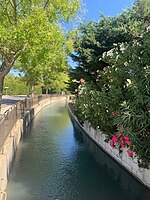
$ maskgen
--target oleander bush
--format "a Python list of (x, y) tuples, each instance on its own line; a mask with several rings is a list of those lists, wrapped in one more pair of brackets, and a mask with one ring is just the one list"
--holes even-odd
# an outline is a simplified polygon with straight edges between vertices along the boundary
[[(126, 24), (131, 24), (131, 19), (137, 17), (136, 27), (132, 33), (127, 30), (129, 35), (131, 36), (129, 40), (122, 40), (121, 38), (125, 36), (120, 34), (120, 39), (118, 39), (118, 35), (114, 31), (112, 36), (110, 32), (107, 32), (107, 40), (110, 39), (111, 46), (104, 51), (106, 44), (106, 40), (102, 50), (98, 57), (100, 62), (97, 61), (97, 66), (90, 71), (90, 66), (92, 62), (92, 57), (90, 57), (90, 65), (84, 61), (89, 55), (85, 54), (86, 39), (88, 43), (92, 42), (86, 36), (87, 32), (81, 34), (80, 43), (80, 47), (78, 57), (79, 66), (84, 72), (82, 76), (85, 78), (86, 82), (81, 84), (78, 93), (75, 106), (75, 112), (81, 122), (86, 120), (90, 122), (93, 127), (99, 129), (107, 135), (107, 140), (113, 148), (118, 148), (122, 152), (123, 148), (128, 148), (127, 154), (131, 157), (137, 157), (139, 166), (145, 168), (149, 168), (150, 160), (150, 30), (148, 25), (145, 29), (141, 18), (145, 18), (145, 23), (150, 23), (150, 19), (148, 14), (149, 10), (145, 11), (143, 7), (141, 7), (143, 1), (137, 1), (137, 2), (129, 13), (131, 13), (130, 20), (125, 19)], [(87, 51), (93, 53), (98, 48), (88, 44)], [(138, 17), (134, 10), (138, 8), (142, 13), (142, 8), (144, 14), (138, 13)], [(95, 30), (95, 36), (92, 37), (96, 39), (97, 34)], [(101, 26), (101, 29), (106, 29), (106, 27)], [(120, 20), (120, 17), (114, 20)], [(136, 37), (133, 36), (136, 31)], [(108, 23), (110, 26), (110, 18)], [(111, 42), (113, 37), (113, 45)], [(105, 22), (107, 25), (107, 18)], [(84, 51), (82, 53), (82, 46)], [(91, 81), (90, 78), (90, 72), (91, 74)], [(113, 25), (113, 31), (115, 28)], [(95, 58), (93, 62), (95, 63)]]

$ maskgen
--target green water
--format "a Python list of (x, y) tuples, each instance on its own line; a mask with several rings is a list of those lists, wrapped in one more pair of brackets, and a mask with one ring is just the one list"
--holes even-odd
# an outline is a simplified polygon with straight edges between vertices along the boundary
[(131, 176), (104, 153), (84, 134), (75, 126), (73, 127), (68, 115), (65, 103), (59, 103), (45, 108), (37, 115), (25, 136), (20, 143), (11, 169), (8, 187), (8, 200), (78, 200), (150, 200), (150, 191), (140, 184)]

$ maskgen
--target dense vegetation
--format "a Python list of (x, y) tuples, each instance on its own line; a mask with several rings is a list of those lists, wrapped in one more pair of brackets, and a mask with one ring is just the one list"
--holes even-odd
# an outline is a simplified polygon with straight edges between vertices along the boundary
[[(55, 72), (51, 73), (51, 77), (49, 80), (47, 87), (44, 85), (42, 81), (40, 81), (36, 84), (34, 86), (34, 92), (35, 94), (39, 94), (43, 93), (44, 94), (49, 93), (47, 94), (57, 93), (59, 94), (63, 92), (68, 92), (68, 86), (67, 84), (69, 80), (68, 74), (64, 73), (58, 73)], [(31, 88), (26, 79), (26, 76), (17, 76), (10, 73), (5, 78), (4, 85), (4, 89), (3, 94), (6, 95), (30, 95), (31, 93)]]
[(71, 33), (65, 35), (60, 23), (63, 21), (67, 22), (74, 19), (80, 6), (80, 0), (15, 0), (11, 1), (5, 0), (1, 0), (0, 3), (0, 98), (3, 92), (3, 86), (5, 77), (13, 67), (24, 73), (25, 79), (27, 83), (32, 89), (34, 92), (34, 87), (37, 83), (42, 81), (47, 88), (49, 84), (49, 79), (51, 79), (53, 73), (57, 73), (66, 78), (66, 77), (61, 74), (67, 74), (68, 70), (67, 59), (67, 55), (70, 51), (72, 47), (72, 41), (70, 38)]
[[(29, 95), (30, 93), (30, 89), (27, 85), (24, 77), (16, 76), (12, 74), (8, 74), (5, 79), (4, 84), (4, 89), (3, 94), (6, 95)], [(41, 91), (41, 86), (40, 84), (35, 86), (35, 94), (41, 94), (42, 90)]]
[(79, 27), (79, 32), (76, 37), (74, 45), (75, 51), (72, 57), (78, 64), (77, 70), (73, 70), (73, 77), (83, 78), (86, 80), (78, 88), (78, 93), (75, 106), (77, 115), (81, 122), (87, 120), (91, 122), (92, 126), (101, 130), (107, 135), (107, 140), (113, 148), (119, 148), (121, 153), (123, 148), (128, 148), (128, 154), (132, 157), (136, 155), (140, 166), (148, 168), (150, 163), (150, 0), (137, 0), (132, 8), (125, 11), (116, 17), (107, 18), (101, 15), (99, 22), (89, 22)]

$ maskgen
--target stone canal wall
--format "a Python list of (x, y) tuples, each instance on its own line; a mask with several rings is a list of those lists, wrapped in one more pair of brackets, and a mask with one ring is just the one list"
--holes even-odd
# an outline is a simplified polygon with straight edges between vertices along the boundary
[(34, 117), (39, 113), (41, 109), (50, 104), (66, 100), (66, 97), (64, 96), (59, 96), (55, 97), (51, 97), (47, 99), (41, 101), (33, 107), (30, 109), (24, 112), (22, 118), (18, 120), (10, 132), (10, 133), (5, 141), (5, 142), (0, 154), (0, 200), (4, 200), (7, 198), (7, 194), (6, 191), (9, 173), (10, 167), (15, 153), (20, 140), (23, 134), (25, 133), (26, 129), (31, 122)]
[(148, 188), (150, 189), (150, 169), (140, 168), (139, 169), (138, 163), (136, 158), (132, 159), (134, 158), (129, 157), (127, 153), (127, 149), (124, 149), (122, 153), (120, 154), (118, 149), (114, 148), (111, 147), (109, 143), (105, 142), (106, 136), (100, 130), (96, 130), (92, 128), (89, 122), (85, 121), (83, 125), (80, 124), (77, 118), (73, 113), (70, 108), (71, 107), (68, 107), (70, 115), (70, 116), (79, 126), (96, 144), (112, 158), (120, 165), (132, 175), (140, 182)]

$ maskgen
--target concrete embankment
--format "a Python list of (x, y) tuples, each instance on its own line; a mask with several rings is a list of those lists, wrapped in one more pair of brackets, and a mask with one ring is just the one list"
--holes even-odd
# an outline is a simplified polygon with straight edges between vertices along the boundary
[(105, 142), (106, 137), (107, 136), (100, 131), (101, 130), (96, 130), (92, 128), (89, 122), (85, 121), (83, 125), (80, 124), (76, 116), (75, 116), (70, 108), (71, 107), (68, 107), (70, 115), (70, 116), (74, 122), (75, 120), (78, 125), (91, 139), (104, 151), (113, 159), (126, 170), (140, 182), (148, 188), (150, 189), (150, 169), (141, 168), (138, 166), (138, 162), (136, 157), (134, 158), (129, 157), (127, 153), (127, 149), (123, 149), (123, 152), (121, 153), (118, 152), (120, 151), (116, 148), (112, 148), (109, 143)]
[(0, 200), (4, 200), (7, 198), (7, 194), (6, 191), (9, 174), (9, 172), (13, 158), (20, 140), (24, 133), (25, 133), (26, 129), (31, 122), (34, 117), (40, 112), (40, 110), (50, 104), (55, 103), (61, 101), (65, 101), (67, 97), (63, 96), (58, 96), (56, 97), (51, 97), (47, 99), (41, 101), (33, 107), (30, 109), (25, 111), (23, 114), (22, 118), (18, 120), (10, 132), (7, 138), (1, 151), (0, 158)]

